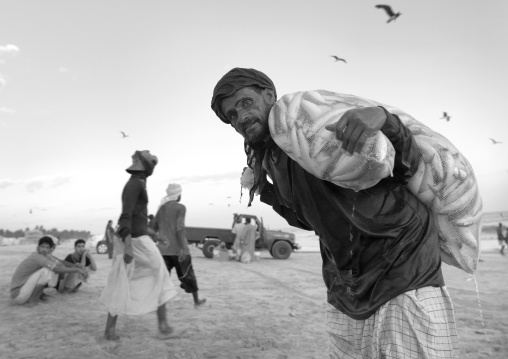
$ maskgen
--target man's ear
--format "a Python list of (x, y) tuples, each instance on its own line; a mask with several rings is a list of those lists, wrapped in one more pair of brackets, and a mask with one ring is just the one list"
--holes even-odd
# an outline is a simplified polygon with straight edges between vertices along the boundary
[(263, 91), (263, 95), (266, 101), (270, 104), (274, 104), (276, 101), (276, 99), (275, 94), (273, 90), (268, 88), (264, 88)]

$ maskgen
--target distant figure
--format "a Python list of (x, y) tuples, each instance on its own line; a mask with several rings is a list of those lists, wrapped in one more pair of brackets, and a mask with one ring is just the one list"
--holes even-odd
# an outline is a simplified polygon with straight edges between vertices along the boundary
[(113, 227), (113, 221), (109, 220), (106, 227), (105, 232), (105, 238), (107, 249), (108, 259), (112, 259), (114, 248), (114, 235), (115, 231)]
[(241, 253), (240, 236), (245, 226), (242, 221), (242, 217), (240, 216), (236, 216), (235, 218), (235, 222), (232, 229), (232, 233), (236, 234), (235, 235), (235, 238), (234, 243), (232, 247), (234, 253), (237, 260), (240, 260)]
[[(503, 236), (503, 224), (501, 223), (500, 222), (497, 228), (497, 233), (499, 244), (501, 247), (500, 252), (503, 256), (504, 254), (504, 250), (505, 246), (506, 238), (507, 237)], [(508, 227), (506, 235), (508, 236)]]
[[(87, 270), (88, 275), (91, 271), (95, 272), (97, 268), (95, 261), (91, 253), (85, 249), (86, 242), (82, 239), (77, 239), (74, 246), (75, 250), (65, 258), (65, 262), (69, 263), (72, 266)], [(85, 282), (88, 276), (84, 276), (78, 273), (69, 273), (64, 275), (62, 280), (58, 288), (58, 292), (63, 292), (76, 293), (84, 280)]]
[(442, 120), (443, 119), (444, 119), (448, 122), (449, 122), (451, 118), (447, 113), (448, 112), (443, 112)]
[(159, 237), (163, 240), (164, 244), (159, 244), (159, 249), (163, 257), (168, 273), (171, 273), (172, 268), (175, 268), (180, 283), (180, 287), (193, 295), (194, 305), (197, 307), (205, 303), (207, 299), (199, 299), (197, 280), (193, 269), (191, 256), (189, 251), (189, 247), (185, 233), (185, 220), (186, 208), (183, 204), (179, 203), (181, 199), (182, 187), (178, 184), (169, 184), (166, 190), (166, 196), (162, 198), (160, 206), (153, 221), (152, 227)]
[(177, 335), (173, 328), (168, 325), (166, 315), (166, 308), (165, 304), (177, 294), (176, 290), (164, 265), (163, 259), (153, 240), (148, 235), (147, 209), (148, 199), (146, 187), (147, 178), (151, 175), (158, 161), (149, 151), (136, 151), (132, 157), (133, 164), (125, 170), (132, 175), (125, 185), (122, 194), (122, 213), (118, 222), (119, 229), (118, 234), (121, 240), (117, 240), (113, 264), (100, 300), (108, 308), (108, 316), (104, 336), (106, 340), (120, 340), (115, 331), (118, 314), (141, 315), (156, 311), (157, 315), (159, 333), (166, 338)]
[(45, 295), (42, 290), (49, 286), (54, 287), (59, 279), (57, 274), (78, 273), (86, 277), (88, 273), (83, 269), (76, 267), (67, 267), (52, 258), (47, 258), (55, 244), (50, 237), (45, 236), (39, 239), (37, 249), (24, 260), (19, 265), (15, 271), (11, 281), (10, 292), (13, 303), (30, 307), (37, 305), (40, 300), (44, 300)]
[(256, 226), (251, 223), (251, 218), (246, 218), (245, 220), (246, 222), (243, 230), (240, 235), (241, 255), (240, 259), (242, 263), (249, 263), (254, 260), (254, 255), (256, 236)]

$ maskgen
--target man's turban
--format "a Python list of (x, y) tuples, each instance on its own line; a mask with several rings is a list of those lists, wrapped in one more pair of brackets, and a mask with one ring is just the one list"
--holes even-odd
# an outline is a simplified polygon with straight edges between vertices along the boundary
[(149, 177), (153, 173), (154, 167), (157, 165), (158, 161), (157, 157), (153, 155), (147, 150), (137, 151), (132, 155), (133, 164), (125, 170), (129, 173), (136, 171), (144, 171)]
[(167, 196), (169, 200), (175, 200), (180, 196), (182, 192), (182, 187), (180, 186), (182, 185), (170, 183), (172, 184), (169, 184), (166, 190)]
[(211, 104), (212, 109), (221, 120), (226, 123), (230, 123), (222, 112), (221, 108), (221, 104), (224, 99), (233, 95), (239, 89), (250, 86), (257, 86), (263, 89), (267, 88), (274, 91), (275, 98), (277, 98), (275, 86), (268, 76), (258, 70), (242, 68), (234, 68), (227, 73), (219, 80), (214, 89)]

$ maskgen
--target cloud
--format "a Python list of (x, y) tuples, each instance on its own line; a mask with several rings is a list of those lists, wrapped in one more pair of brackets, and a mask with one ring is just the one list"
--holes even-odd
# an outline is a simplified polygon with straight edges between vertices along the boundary
[(58, 71), (60, 74), (64, 74), (69, 72), (71, 71), (67, 68), (62, 66), (62, 67), (59, 68)]
[(9, 54), (13, 55), (19, 52), (20, 50), (16, 45), (8, 44), (6, 45), (4, 45), (0, 46), (0, 55), (3, 54)]
[(73, 179), (69, 176), (57, 176), (49, 181), (48, 186), (53, 189), (56, 188), (60, 187), (71, 182), (72, 180)]
[(188, 176), (176, 177), (168, 179), (168, 181), (183, 184), (196, 183), (211, 182), (218, 183), (223, 182), (227, 182), (233, 180), (237, 180), (240, 184), (241, 172), (227, 172), (225, 173), (216, 174), (208, 175), (202, 175)]
[(12, 114), (16, 113), (16, 111), (12, 109), (4, 107), (0, 107), (0, 112), (8, 114)]
[(3, 189), (7, 188), (11, 186), (15, 185), (15, 182), (10, 180), (0, 180), (0, 190)]
[(5, 87), (5, 86), (7, 83), (6, 79), (0, 74), (0, 89), (4, 87)]
[(30, 182), (24, 187), (26, 188), (28, 192), (34, 192), (44, 187), (44, 180), (35, 180)]
[(27, 181), (25, 187), (27, 191), (32, 193), (36, 191), (40, 190), (46, 187), (52, 189), (54, 189), (66, 185), (72, 181), (72, 177), (68, 176), (57, 175), (49, 177), (42, 177), (33, 179)]

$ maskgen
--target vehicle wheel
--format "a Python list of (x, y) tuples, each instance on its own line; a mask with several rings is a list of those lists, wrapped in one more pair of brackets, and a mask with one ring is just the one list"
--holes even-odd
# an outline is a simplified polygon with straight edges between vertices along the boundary
[(205, 257), (209, 258), (213, 258), (213, 254), (214, 248), (218, 246), (220, 242), (217, 240), (206, 240), (203, 245), (202, 250), (203, 253)]
[(291, 246), (288, 242), (282, 241), (277, 241), (272, 247), (270, 251), (272, 255), (275, 259), (286, 259), (290, 257), (292, 251), (292, 247)]
[(106, 243), (103, 241), (101, 241), (97, 243), (96, 250), (98, 254), (106, 254), (108, 249)]

